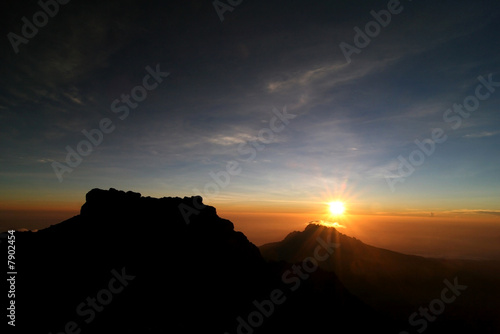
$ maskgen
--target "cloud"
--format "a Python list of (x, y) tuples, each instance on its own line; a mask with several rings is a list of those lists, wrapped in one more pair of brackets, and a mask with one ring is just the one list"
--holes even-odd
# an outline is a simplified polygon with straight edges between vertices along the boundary
[(214, 137), (208, 138), (208, 142), (218, 145), (225, 146), (229, 146), (243, 143), (258, 139), (255, 137), (247, 134), (241, 133), (242, 134), (228, 135), (215, 135)]
[(47, 163), (52, 162), (55, 160), (48, 158), (44, 158), (40, 159), (35, 160), (40, 163)]
[(461, 209), (459, 210), (452, 210), (447, 212), (447, 213), (454, 214), (484, 214), (491, 215), (500, 216), (500, 210), (494, 210), (474, 209)]
[(308, 223), (309, 224), (317, 224), (328, 227), (339, 228), (345, 228), (345, 226), (340, 224), (337, 222), (332, 222), (320, 220), (316, 220)]
[(282, 72), (282, 76), (288, 77), (287, 79), (270, 81), (267, 85), (267, 91), (270, 93), (291, 93), (296, 90), (310, 87), (321, 93), (341, 85), (350, 83), (360, 79), (374, 72), (383, 70), (390, 64), (399, 59), (402, 55), (395, 56), (391, 56), (368, 60), (360, 61), (355, 67), (342, 61), (324, 65), (319, 67), (314, 64), (307, 64), (302, 68), (291, 74)]
[(326, 76), (337, 72), (348, 65), (342, 62), (320, 67), (315, 69), (307, 70), (303, 73), (298, 74), (289, 79), (280, 81), (273, 81), (268, 84), (268, 91), (272, 93), (273, 92), (282, 90), (296, 86), (304, 86), (310, 84), (314, 81), (325, 77)]
[(500, 133), (500, 131), (493, 131), (495, 132), (487, 131), (483, 131), (483, 132), (467, 134), (462, 137), (467, 138), (478, 138), (489, 137), (494, 136)]

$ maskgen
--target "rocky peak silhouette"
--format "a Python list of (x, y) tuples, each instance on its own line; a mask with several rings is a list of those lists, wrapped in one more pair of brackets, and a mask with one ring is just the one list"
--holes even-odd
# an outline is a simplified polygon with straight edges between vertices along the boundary
[[(161, 333), (166, 332), (189, 333), (202, 332), (217, 333), (238, 333), (239, 319), (244, 319), (255, 310), (255, 303), (270, 299), (270, 292), (276, 289), (291, 290), (283, 284), (282, 274), (291, 268), (285, 263), (266, 263), (256, 246), (249, 241), (243, 233), (235, 231), (233, 223), (218, 216), (214, 207), (205, 206), (192, 216), (188, 225), (179, 209), (180, 205), (192, 206), (194, 201), (201, 207), (202, 197), (151, 198), (129, 191), (92, 189), (87, 195), (80, 214), (61, 223), (35, 233), (18, 233), (18, 262), (23, 273), (18, 280), (19, 327), (23, 332), (60, 333), (71, 322), (85, 333)], [(332, 316), (350, 332), (357, 326), (373, 329), (374, 324), (380, 322), (366, 305), (351, 295), (333, 274), (319, 270), (303, 283), (299, 291), (287, 296), (287, 302), (276, 310), (255, 332), (268, 333), (279, 331), (315, 331), (331, 323)], [(122, 273), (135, 278), (107, 304), (95, 308), (92, 318), (89, 313), (82, 317), (82, 304), (100, 296), (114, 277)], [(367, 323), (357, 321), (363, 318)]]

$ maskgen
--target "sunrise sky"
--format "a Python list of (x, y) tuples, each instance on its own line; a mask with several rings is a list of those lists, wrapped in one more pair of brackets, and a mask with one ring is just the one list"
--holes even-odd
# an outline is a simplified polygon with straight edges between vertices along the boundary
[[(389, 1), (390, 22), (370, 33), (369, 43), (355, 34), (376, 18), (370, 12), (388, 11), (388, 1), (245, 1), (222, 14), (222, 22), (211, 1), (130, 1), (117, 2), (73, 1), (61, 7), (29, 42), (13, 47), (8, 33), (22, 34), (23, 15), (32, 21), (33, 14), (41, 10), (36, 1), (3, 3), (0, 93), (0, 230), (15, 227), (36, 228), (53, 224), (77, 214), (91, 188), (131, 190), (153, 197), (203, 195), (205, 203), (215, 206), (221, 216), (228, 218), (258, 244), (275, 240), (313, 220), (328, 220), (327, 202), (340, 199), (346, 203), (346, 227), (360, 238), (404, 243), (406, 232), (432, 219), (441, 226), (469, 226), (471, 231), (488, 231), (487, 236), (500, 241), (500, 41), (498, 37), (500, 8), (498, 1)], [(91, 153), (83, 143), (79, 148), (86, 154), (75, 168), (67, 165), (67, 146), (76, 151), (86, 137), (82, 132), (100, 128), (108, 132), (96, 137)], [(430, 154), (418, 153), (416, 141), (426, 144)], [(346, 60), (346, 43), (356, 50)], [(58, 178), (53, 166), (66, 166)], [(395, 226), (406, 227), (395, 237)], [(413, 167), (402, 167), (401, 157)], [(378, 237), (367, 231), (375, 227)]]

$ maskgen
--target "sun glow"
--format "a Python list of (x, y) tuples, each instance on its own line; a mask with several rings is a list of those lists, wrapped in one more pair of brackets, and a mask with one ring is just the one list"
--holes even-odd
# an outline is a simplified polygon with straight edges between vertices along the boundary
[(343, 202), (339, 201), (336, 201), (328, 203), (329, 210), (332, 215), (337, 216), (344, 214), (345, 210), (345, 206)]

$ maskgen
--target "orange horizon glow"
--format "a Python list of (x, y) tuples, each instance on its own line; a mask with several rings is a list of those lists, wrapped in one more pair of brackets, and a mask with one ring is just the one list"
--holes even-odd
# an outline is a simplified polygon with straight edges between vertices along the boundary
[[(205, 203), (215, 207), (219, 216), (233, 222), (236, 230), (244, 233), (250, 241), (258, 246), (266, 243), (279, 241), (293, 231), (302, 231), (311, 222), (335, 228), (341, 233), (357, 238), (367, 244), (409, 254), (439, 255), (443, 254), (460, 255), (459, 250), (474, 252), (471, 242), (475, 240), (478, 244), (476, 248), (484, 252), (495, 251), (495, 237), (500, 237), (500, 212), (492, 210), (433, 210), (406, 209), (397, 210), (393, 208), (377, 206), (372, 208), (354, 200), (353, 196), (329, 197), (330, 201), (277, 201), (272, 203), (253, 201)], [(0, 208), (0, 226), (2, 231), (12, 228), (42, 229), (61, 222), (78, 214), (84, 201), (70, 200), (66, 202), (40, 199), (36, 202), (3, 202)], [(329, 210), (329, 203), (336, 201), (344, 203), (344, 213), (335, 215)]]

